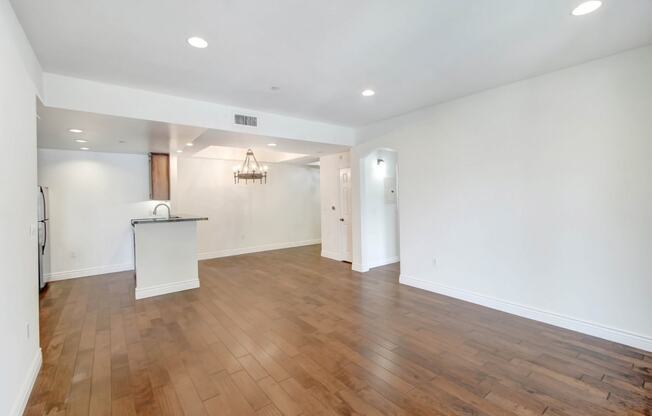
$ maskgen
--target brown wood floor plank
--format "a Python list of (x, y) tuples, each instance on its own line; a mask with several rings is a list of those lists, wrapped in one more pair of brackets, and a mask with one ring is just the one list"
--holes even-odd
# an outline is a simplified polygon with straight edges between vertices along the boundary
[(260, 388), (256, 383), (249, 375), (246, 371), (242, 370), (231, 375), (231, 377), (245, 398), (254, 409), (259, 410), (272, 403), (268, 397)]
[(296, 416), (301, 414), (302, 410), (297, 401), (290, 397), (286, 391), (270, 377), (266, 377), (258, 382), (260, 387), (283, 414), (287, 416)]
[(134, 299), (134, 275), (128, 272), (51, 283), (40, 296), (40, 330), (43, 364), (26, 409), (25, 415), (268, 415), (471, 415), (506, 416), (649, 415), (652, 408), (652, 353), (635, 349), (398, 284), (399, 265), (384, 266), (363, 274), (352, 272), (347, 264), (321, 258), (319, 245), (201, 261), (199, 265), (201, 288), (138, 301)]

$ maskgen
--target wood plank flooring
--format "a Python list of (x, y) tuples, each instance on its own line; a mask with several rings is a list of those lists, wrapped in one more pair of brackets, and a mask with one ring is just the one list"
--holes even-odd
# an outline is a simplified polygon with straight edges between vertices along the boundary
[(349, 265), (321, 258), (319, 245), (200, 262), (201, 288), (135, 302), (133, 273), (121, 273), (52, 283), (41, 298), (41, 334), (44, 362), (26, 411), (28, 415), (431, 415), (593, 415), (652, 415), (652, 354), (398, 284), (398, 265), (378, 268), (364, 275), (351, 271)]

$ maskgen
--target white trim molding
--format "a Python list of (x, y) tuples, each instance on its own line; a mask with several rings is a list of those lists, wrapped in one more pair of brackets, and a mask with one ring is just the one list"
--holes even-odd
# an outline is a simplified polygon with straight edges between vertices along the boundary
[(199, 279), (192, 279), (188, 280), (157, 285), (145, 288), (135, 288), (135, 299), (137, 300), (181, 291), (198, 288), (200, 287), (200, 283)]
[(54, 272), (45, 275), (46, 281), (57, 281), (92, 276), (133, 270), (135, 266), (131, 263), (126, 263), (124, 264), (106, 265), (74, 270)]
[[(269, 244), (265, 245), (257, 246), (198, 253), (198, 260), (205, 260), (244, 254), (274, 250), (304, 246), (321, 244), (321, 238), (301, 241)], [(51, 282), (76, 278), (100, 275), (120, 272), (134, 270), (134, 265), (131, 263), (92, 267), (88, 268), (50, 273), (45, 276), (47, 281)]]
[(414, 278), (401, 274), (399, 282), (403, 284), (465, 301), (522, 317), (604, 339), (647, 351), (652, 352), (652, 337), (634, 333), (571, 317), (507, 301), (465, 290), (450, 287), (432, 282)]
[(396, 263), (400, 261), (400, 260), (399, 256), (395, 256), (393, 257), (385, 258), (371, 263), (369, 267), (370, 268), (380, 267), (383, 266)]
[(370, 270), (368, 266), (362, 264), (356, 263), (352, 263), (352, 270), (358, 272), (364, 273), (369, 271)]
[(20, 394), (10, 413), (11, 416), (19, 416), (23, 414), (34, 386), (42, 364), (42, 351), (39, 347), (30, 367), (26, 379), (24, 380), (20, 390)]
[(321, 256), (326, 258), (338, 261), (342, 261), (343, 260), (341, 255), (339, 254), (341, 253), (326, 250), (322, 250), (321, 252)]
[(198, 254), (198, 260), (204, 260), (246, 254), (267, 251), (311, 245), (321, 244), (321, 239), (313, 239), (311, 240), (307, 240), (294, 242), (276, 243), (269, 244), (258, 246), (230, 249), (208, 252), (203, 252)]

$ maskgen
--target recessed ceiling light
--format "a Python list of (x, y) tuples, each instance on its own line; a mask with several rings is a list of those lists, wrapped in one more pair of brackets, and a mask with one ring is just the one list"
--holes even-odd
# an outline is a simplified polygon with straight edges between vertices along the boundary
[(274, 147), (278, 145), (275, 143), (268, 143), (267, 145), (271, 147)]
[(208, 42), (204, 39), (199, 37), (191, 37), (187, 39), (187, 42), (193, 47), (202, 49), (207, 47), (208, 46)]
[(175, 152), (179, 153), (183, 153), (183, 150), (178, 150)]
[(271, 86), (270, 89), (272, 91), (279, 91), (280, 89), (280, 87), (276, 86)]
[(82, 133), (83, 131), (84, 130), (72, 128), (68, 130), (69, 132), (74, 133)]
[(572, 15), (576, 16), (580, 16), (585, 15), (591, 13), (595, 11), (602, 6), (602, 1), (596, 0), (589, 0), (591, 1), (586, 1), (580, 4), (572, 11)]
[(187, 146), (191, 147), (194, 146), (194, 143), (190, 142), (186, 143), (186, 147)]
[(82, 147), (79, 149), (85, 151), (90, 150), (88, 147)]
[(88, 141), (84, 139), (75, 139), (74, 141), (77, 143), (87, 143)]
[(371, 89), (367, 89), (363, 91), (362, 92), (361, 94), (366, 97), (370, 97), (375, 95), (375, 91)]

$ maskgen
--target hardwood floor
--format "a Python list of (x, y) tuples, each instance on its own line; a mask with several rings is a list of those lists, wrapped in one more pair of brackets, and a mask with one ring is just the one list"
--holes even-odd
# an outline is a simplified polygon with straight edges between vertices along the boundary
[(328, 415), (648, 415), (652, 414), (652, 354), (398, 284), (398, 265), (378, 268), (364, 275), (350, 271), (349, 265), (321, 258), (319, 245), (200, 262), (201, 288), (135, 302), (133, 274), (124, 273), (52, 283), (41, 299), (41, 334), (44, 362), (26, 411), (28, 415)]

